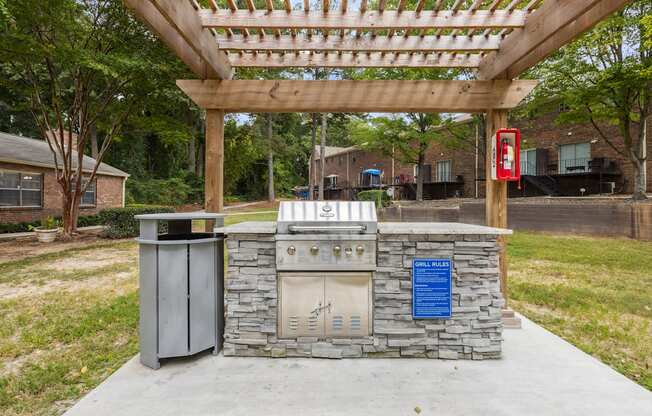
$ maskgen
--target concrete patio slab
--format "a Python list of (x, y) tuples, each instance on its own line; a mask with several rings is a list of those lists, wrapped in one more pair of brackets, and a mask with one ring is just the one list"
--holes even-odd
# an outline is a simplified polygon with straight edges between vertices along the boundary
[(652, 393), (523, 317), (523, 330), (505, 330), (504, 359), (492, 361), (449, 361), (418, 359), (360, 359), (338, 360), (297, 359), (235, 358), (206, 355), (199, 358), (169, 361), (157, 371), (141, 366), (136, 356), (68, 411), (66, 416), (89, 415), (95, 416), (110, 415), (248, 415), (417, 415), (417, 410), (423, 415), (652, 415)]

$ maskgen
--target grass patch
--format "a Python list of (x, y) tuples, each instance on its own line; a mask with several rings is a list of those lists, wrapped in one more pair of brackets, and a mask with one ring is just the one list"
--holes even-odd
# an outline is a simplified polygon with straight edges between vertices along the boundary
[[(28, 290), (10, 299), (0, 299), (0, 415), (49, 415), (62, 413), (121, 366), (138, 351), (138, 333), (137, 254), (135, 241), (111, 241), (0, 263), (0, 285), (44, 289), (40, 290)], [(276, 213), (250, 213), (225, 218), (228, 225), (244, 221), (272, 221), (276, 219)], [(52, 282), (68, 282), (63, 289)]]
[(508, 288), (512, 307), (556, 334), (603, 361), (631, 379), (652, 391), (652, 244), (633, 240), (559, 236), (534, 233), (518, 232), (508, 239), (508, 255), (510, 272)]
[(261, 213), (257, 213), (233, 215), (227, 216), (225, 219), (225, 225), (230, 225), (242, 222), (249, 221), (276, 221), (278, 215), (276, 211), (270, 212), (269, 208), (266, 212)]

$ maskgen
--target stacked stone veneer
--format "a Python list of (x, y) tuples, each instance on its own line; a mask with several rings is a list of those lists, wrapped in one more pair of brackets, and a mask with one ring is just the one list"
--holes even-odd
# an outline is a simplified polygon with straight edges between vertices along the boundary
[[(499, 289), (498, 248), (495, 236), (476, 235), (378, 234), (378, 269), (373, 276), (373, 336), (362, 338), (335, 338), (319, 339), (311, 337), (281, 339), (277, 338), (277, 286), (275, 262), (275, 243), (273, 234), (230, 234), (227, 240), (228, 260), (225, 300), (226, 312), (224, 354), (228, 356), (305, 357), (341, 358), (352, 357), (422, 357), (448, 359), (483, 359), (500, 357), (502, 338), (501, 308), (504, 302)], [(453, 282), (453, 315), (451, 319), (412, 320), (412, 284), (411, 280), (412, 260), (414, 258), (450, 258), (454, 259)]]

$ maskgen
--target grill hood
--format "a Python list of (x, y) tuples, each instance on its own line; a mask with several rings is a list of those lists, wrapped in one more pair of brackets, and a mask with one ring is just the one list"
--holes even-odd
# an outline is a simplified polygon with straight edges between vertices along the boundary
[(280, 205), (277, 221), (277, 232), (282, 234), (297, 233), (342, 233), (375, 234), (377, 230), (377, 220), (375, 203), (371, 201), (283, 201)]

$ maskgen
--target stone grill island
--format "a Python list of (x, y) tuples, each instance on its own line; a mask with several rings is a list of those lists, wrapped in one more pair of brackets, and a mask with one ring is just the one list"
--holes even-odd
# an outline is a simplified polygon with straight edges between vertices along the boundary
[[(505, 304), (500, 290), (498, 237), (512, 231), (481, 226), (456, 223), (376, 223), (374, 203), (333, 201), (317, 202), (282, 202), (278, 222), (246, 222), (221, 229), (227, 236), (228, 266), (226, 278), (224, 356), (239, 356), (347, 358), (362, 357), (421, 357), (447, 359), (495, 359), (501, 356), (502, 332), (501, 308)], [(297, 222), (292, 235), (282, 232), (281, 216), (303, 215), (304, 224)], [(418, 280), (413, 292), (413, 279), (425, 279), (425, 292)], [(322, 226), (318, 218), (325, 213), (325, 219)], [(287, 259), (298, 259), (290, 267)], [(435, 282), (431, 289), (427, 282)]]

